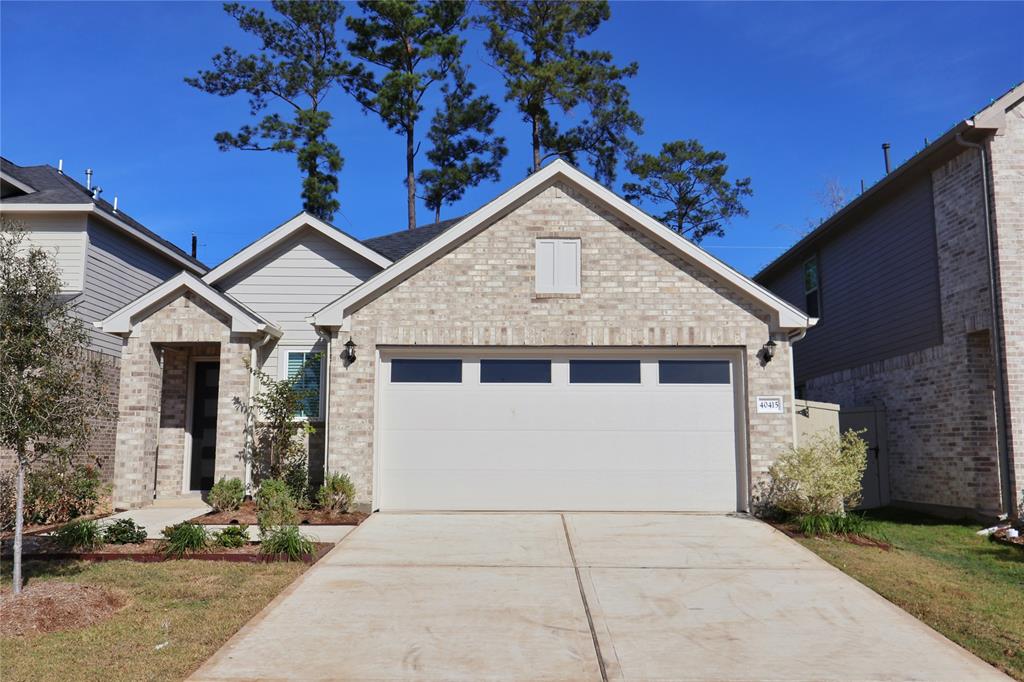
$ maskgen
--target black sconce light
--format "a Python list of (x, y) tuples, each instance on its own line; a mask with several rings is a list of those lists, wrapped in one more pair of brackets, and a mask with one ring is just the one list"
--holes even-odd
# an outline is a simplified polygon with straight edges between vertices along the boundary
[(769, 339), (768, 342), (763, 345), (762, 350), (763, 363), (768, 364), (773, 359), (776, 349), (776, 344), (773, 340)]
[(344, 349), (342, 353), (343, 359), (349, 364), (353, 363), (356, 359), (356, 344), (351, 337), (344, 345)]

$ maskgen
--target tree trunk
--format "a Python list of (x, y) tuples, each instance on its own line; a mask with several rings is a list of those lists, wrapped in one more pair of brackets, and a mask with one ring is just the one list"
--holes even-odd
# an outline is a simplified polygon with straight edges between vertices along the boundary
[(25, 469), (23, 453), (19, 453), (16, 478), (16, 506), (15, 529), (13, 552), (13, 594), (19, 594), (22, 590), (22, 552), (24, 520), (24, 489)]
[(532, 172), (536, 172), (540, 170), (541, 160), (541, 148), (538, 125), (537, 118), (532, 118), (532, 139), (533, 161), (533, 168)]
[(407, 189), (408, 213), (408, 229), (412, 230), (416, 228), (416, 198), (415, 194), (416, 186), (415, 180), (414, 161), (415, 152), (414, 141), (414, 131), (411, 127), (406, 130), (406, 155), (407, 175), (406, 179)]
[(440, 206), (438, 206), (435, 211), (435, 224), (440, 222)]

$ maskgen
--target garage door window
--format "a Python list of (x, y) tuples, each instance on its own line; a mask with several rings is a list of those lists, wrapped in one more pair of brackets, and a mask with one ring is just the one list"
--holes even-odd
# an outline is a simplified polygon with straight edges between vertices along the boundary
[(664, 384), (730, 384), (730, 372), (729, 361), (707, 361), (673, 360), (672, 361), (659, 361), (659, 383)]
[(396, 383), (462, 383), (462, 361), (457, 359), (393, 359), (391, 363), (391, 382)]
[(481, 359), (480, 364), (480, 383), (534, 383), (547, 384), (551, 383), (551, 361), (544, 359), (528, 359), (524, 360), (502, 359)]
[(570, 360), (570, 383), (575, 384), (641, 384), (641, 361), (625, 360)]

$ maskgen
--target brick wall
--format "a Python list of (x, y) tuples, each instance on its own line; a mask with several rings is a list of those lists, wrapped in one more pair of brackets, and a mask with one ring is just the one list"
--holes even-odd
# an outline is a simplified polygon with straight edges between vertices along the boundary
[(995, 242), (1004, 346), (1003, 360), (1007, 390), (1009, 421), (1009, 449), (1012, 454), (1011, 484), (1016, 493), (1015, 498), (1019, 504), (1024, 486), (1024, 102), (1006, 112), (1006, 124), (1000, 134), (993, 137), (990, 146), (993, 205), (993, 217), (996, 235)]
[[(768, 313), (633, 228), (577, 190), (558, 185), (547, 187), (484, 231), (360, 309), (352, 317), (351, 336), (358, 345), (360, 359), (346, 368), (342, 362), (332, 362), (329, 469), (350, 473), (358, 489), (360, 504), (371, 503), (374, 411), (374, 356), (377, 345), (583, 346), (653, 347), (664, 346), (734, 347), (745, 348), (751, 469), (755, 478), (764, 472), (780, 451), (793, 442), (793, 412), (789, 399), (783, 415), (757, 414), (752, 404), (758, 394), (792, 396), (790, 345), (780, 338), (776, 359), (763, 368), (755, 355), (768, 338)], [(534, 293), (534, 240), (545, 235), (582, 238), (582, 293), (575, 297), (538, 298)], [(344, 343), (350, 333), (346, 332), (335, 341)]]
[[(943, 341), (941, 345), (807, 381), (807, 398), (833, 402), (849, 407), (880, 404), (886, 409), (891, 491), (892, 501), (948, 507), (994, 515), (1000, 508), (994, 402), (995, 379), (992, 369), (987, 259), (980, 162), (976, 151), (966, 150), (932, 173), (942, 312)], [(864, 333), (885, 334), (885, 329), (871, 329)]]

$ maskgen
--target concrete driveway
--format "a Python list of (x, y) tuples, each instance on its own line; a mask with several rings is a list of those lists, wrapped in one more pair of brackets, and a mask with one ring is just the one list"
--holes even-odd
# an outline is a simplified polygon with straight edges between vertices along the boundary
[(1009, 679), (765, 524), (743, 517), (675, 514), (574, 513), (462, 514), (375, 514), (251, 621), (192, 677), (197, 680), (301, 679), (374, 680), (926, 680), (930, 682)]

